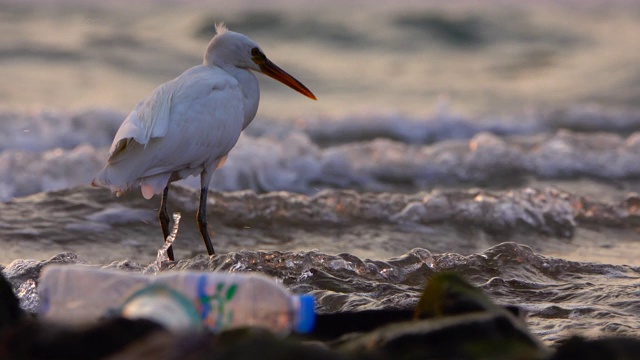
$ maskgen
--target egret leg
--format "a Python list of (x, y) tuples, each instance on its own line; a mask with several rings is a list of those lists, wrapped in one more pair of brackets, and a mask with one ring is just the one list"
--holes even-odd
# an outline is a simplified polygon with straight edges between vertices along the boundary
[(197, 225), (207, 249), (208, 255), (210, 256), (215, 254), (211, 241), (207, 226), (207, 204), (208, 188), (212, 177), (213, 171), (208, 171), (205, 169), (201, 174), (201, 184), (200, 201), (198, 210), (196, 216)]
[[(166, 208), (168, 195), (168, 185), (163, 191), (161, 199), (161, 203), (158, 215), (164, 239), (166, 240), (170, 233), (169, 230), (170, 217), (169, 216)], [(167, 255), (170, 260), (175, 260), (172, 245), (167, 250)]]
[(201, 234), (204, 242), (207, 249), (208, 255), (214, 255), (215, 253), (214, 249), (211, 242), (209, 233), (207, 227), (207, 214), (206, 210), (207, 206), (208, 186), (206, 186), (201, 188), (200, 198), (200, 202), (196, 217), (198, 227)]

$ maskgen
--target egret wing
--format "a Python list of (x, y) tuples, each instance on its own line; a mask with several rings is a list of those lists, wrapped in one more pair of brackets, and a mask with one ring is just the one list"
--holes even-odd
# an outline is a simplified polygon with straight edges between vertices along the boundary
[(161, 191), (168, 182), (199, 174), (206, 170), (211, 173), (236, 143), (241, 132), (244, 119), (244, 97), (238, 81), (222, 69), (201, 66), (190, 69), (174, 80), (156, 89), (153, 94), (138, 105), (121, 126), (113, 143), (108, 164), (96, 177), (93, 183), (123, 191), (140, 183), (148, 188), (147, 195)]
[(151, 138), (166, 136), (169, 126), (172, 100), (178, 78), (159, 86), (145, 99), (138, 103), (134, 109), (125, 120), (117, 132), (111, 147), (108, 161), (112, 163), (117, 161), (119, 155), (131, 148), (133, 140), (138, 144), (146, 146)]
[[(219, 68), (196, 68), (182, 75), (173, 87), (169, 126), (166, 134), (160, 138), (152, 137), (144, 150), (162, 155), (160, 159), (149, 165), (146, 175), (170, 171), (178, 171), (182, 174), (192, 175), (201, 172), (203, 168), (209, 169), (217, 164), (217, 161), (228, 153), (238, 140), (244, 119), (244, 98), (237, 80)], [(180, 178), (187, 177), (181, 174)]]

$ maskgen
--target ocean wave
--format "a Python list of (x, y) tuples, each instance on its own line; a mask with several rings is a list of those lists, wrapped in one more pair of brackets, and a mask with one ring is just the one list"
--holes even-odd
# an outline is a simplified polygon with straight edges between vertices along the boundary
[[(414, 249), (398, 257), (374, 260), (362, 259), (350, 254), (332, 255), (317, 251), (244, 251), (218, 255), (214, 257), (200, 256), (186, 260), (162, 263), (161, 271), (176, 270), (231, 272), (258, 272), (267, 274), (278, 279), (294, 293), (312, 293), (317, 301), (316, 312), (325, 313), (379, 309), (414, 309), (426, 281), (437, 272), (454, 271), (483, 289), (499, 304), (517, 305), (526, 312), (526, 321), (533, 332), (548, 342), (556, 343), (569, 336), (578, 334), (594, 337), (609, 335), (638, 336), (639, 323), (636, 301), (640, 268), (628, 266), (599, 264), (571, 261), (543, 256), (532, 251), (529, 247), (507, 242), (492, 247), (483, 252), (466, 256), (454, 253), (432, 254), (426, 249)], [(3, 273), (18, 291), (24, 302), (23, 308), (37, 308), (34, 286), (27, 286), (35, 281), (42, 267), (49, 263), (74, 263), (85, 262), (73, 253), (63, 253), (43, 262), (16, 260), (3, 269)], [(132, 261), (113, 262), (106, 267), (141, 273), (145, 267)]]
[[(226, 191), (250, 189), (258, 192), (287, 191), (310, 194), (329, 188), (350, 188), (367, 191), (416, 191), (457, 184), (468, 184), (476, 186), (526, 186), (527, 178), (558, 179), (582, 177), (613, 180), (640, 178), (640, 131), (624, 136), (615, 132), (555, 130), (548, 120), (510, 122), (438, 118), (439, 120), (419, 121), (404, 117), (375, 115), (361, 118), (346, 117), (331, 121), (310, 121), (305, 124), (267, 121), (242, 135), (224, 167), (217, 171), (211, 183), (211, 188)], [(0, 153), (0, 201), (40, 192), (57, 190), (90, 183), (93, 176), (105, 163), (110, 141), (123, 115), (116, 112), (95, 110), (80, 113), (44, 112), (34, 115), (3, 113), (7, 125)], [(569, 111), (562, 116), (562, 123), (585, 127), (591, 130), (604, 128), (606, 123), (614, 131), (640, 126), (640, 118), (622, 112), (617, 123), (618, 113), (602, 113), (598, 118), (591, 109), (578, 112)], [(191, 177), (182, 184), (199, 189), (199, 180)], [(580, 115), (592, 125), (581, 124), (577, 119)]]
[(114, 135), (126, 115), (115, 110), (101, 109), (93, 109), (76, 112), (68, 112), (44, 109), (25, 112), (12, 111), (8, 110), (0, 111), (0, 121), (3, 125), (3, 130), (0, 134), (0, 152), (11, 150), (16, 150), (34, 152), (40, 152), (58, 148), (70, 149), (83, 144), (88, 144), (97, 147), (110, 145)]
[[(569, 238), (573, 236), (577, 223), (615, 227), (632, 225), (640, 216), (640, 197), (635, 193), (618, 202), (602, 202), (552, 188), (540, 189), (524, 188), (510, 191), (455, 190), (408, 194), (390, 193), (359, 193), (348, 190), (326, 190), (312, 196), (278, 192), (259, 195), (251, 191), (233, 192), (210, 192), (208, 211), (220, 221), (237, 226), (254, 226), (280, 224), (288, 226), (314, 227), (323, 226), (351, 226), (362, 223), (391, 224), (401, 224), (412, 223), (425, 225), (443, 223), (465, 227), (476, 227), (491, 233), (501, 234), (531, 232)], [(172, 196), (180, 209), (187, 211), (195, 211), (199, 195), (196, 191), (183, 187), (173, 187)]]

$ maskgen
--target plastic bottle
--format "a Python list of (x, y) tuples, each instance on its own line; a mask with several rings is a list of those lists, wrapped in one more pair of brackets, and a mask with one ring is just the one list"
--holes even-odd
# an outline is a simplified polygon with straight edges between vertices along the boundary
[(105, 270), (77, 265), (52, 265), (45, 268), (41, 274), (38, 290), (41, 300), (41, 315), (50, 320), (68, 323), (83, 323), (95, 321), (101, 318), (120, 315), (133, 318), (143, 317), (155, 320), (174, 330), (196, 329), (199, 325), (215, 331), (239, 327), (250, 326), (266, 328), (276, 333), (285, 334), (291, 331), (310, 332), (315, 319), (313, 297), (309, 295), (293, 296), (283, 287), (267, 277), (259, 274), (239, 274), (200, 272), (169, 272), (154, 276), (127, 273), (122, 271)]
[(191, 301), (180, 293), (167, 286), (151, 284), (136, 292), (125, 301), (118, 313), (124, 317), (132, 319), (143, 318), (156, 321), (168, 329), (179, 332), (184, 331), (196, 331), (202, 329), (204, 325), (201, 320), (200, 316)]

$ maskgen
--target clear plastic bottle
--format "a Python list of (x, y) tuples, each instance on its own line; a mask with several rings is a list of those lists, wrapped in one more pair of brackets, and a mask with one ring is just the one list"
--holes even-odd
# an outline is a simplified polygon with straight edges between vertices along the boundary
[(162, 325), (166, 328), (177, 332), (186, 331), (196, 331), (202, 329), (204, 325), (192, 302), (180, 293), (169, 287), (162, 285), (152, 285), (143, 288), (132, 295), (125, 301), (118, 313), (124, 317), (131, 319), (136, 319), (143, 318), (155, 321)]
[(176, 330), (204, 326), (213, 331), (249, 326), (266, 328), (276, 333), (285, 334), (291, 331), (310, 332), (314, 322), (314, 306), (313, 297), (309, 295), (293, 296), (283, 287), (270, 278), (257, 274), (239, 274), (200, 272), (168, 272), (155, 276), (151, 276), (73, 265), (51, 265), (43, 270), (38, 288), (41, 300), (41, 313), (46, 319), (69, 323), (78, 323), (94, 321), (101, 318), (119, 315), (135, 318), (140, 317), (150, 318)]

